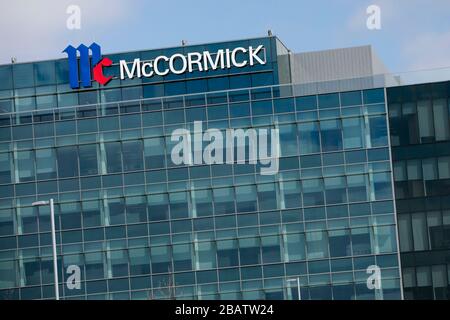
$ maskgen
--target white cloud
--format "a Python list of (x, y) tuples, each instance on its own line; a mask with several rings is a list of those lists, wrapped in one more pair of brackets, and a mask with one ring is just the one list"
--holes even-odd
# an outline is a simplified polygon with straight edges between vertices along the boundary
[[(58, 53), (69, 43), (83, 42), (92, 40), (96, 37), (100, 37), (109, 24), (123, 23), (130, 17), (127, 3), (123, 1), (101, 0), (14, 0), (3, 6), (0, 11), (0, 27), (2, 31), (0, 35), (0, 42), (3, 48), (0, 52), (0, 63), (9, 63), (12, 56), (17, 58), (18, 62), (58, 58)], [(69, 16), (65, 11), (69, 5), (78, 5), (81, 9), (81, 30), (67, 30), (66, 21)]]

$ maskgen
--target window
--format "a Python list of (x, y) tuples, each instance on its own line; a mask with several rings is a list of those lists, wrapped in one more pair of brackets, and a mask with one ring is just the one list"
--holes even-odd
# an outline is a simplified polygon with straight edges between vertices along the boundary
[(351, 230), (352, 247), (353, 251), (353, 255), (361, 255), (370, 254), (372, 253), (371, 238), (369, 230), (369, 228), (356, 228)]
[(180, 192), (176, 193), (171, 193), (169, 194), (170, 206), (170, 210), (171, 218), (174, 219), (181, 218), (185, 218), (189, 217), (189, 208), (187, 192)]
[(263, 237), (261, 238), (262, 250), (262, 255), (263, 263), (270, 263), (281, 262), (280, 241), (280, 240), (279, 236), (271, 236), (269, 237)]
[(426, 181), (432, 180), (436, 180), (438, 176), (438, 171), (437, 162), (435, 158), (431, 158), (427, 159), (422, 160), (423, 178)]
[(422, 178), (422, 168), (421, 161), (419, 160), (407, 160), (407, 170), (408, 180), (421, 180)]
[(441, 157), (439, 158), (438, 159), (439, 177), (439, 179), (450, 179), (450, 157)]
[(257, 196), (256, 187), (254, 186), (240, 186), (235, 188), (236, 200), (236, 204), (237, 212), (247, 212), (256, 211), (257, 209)]
[(168, 198), (167, 194), (160, 194), (156, 195), (150, 195), (147, 197), (149, 221), (152, 221), (165, 220), (169, 218), (169, 211)]
[(13, 88), (12, 65), (2, 65), (0, 68), (0, 78), (4, 80), (0, 83), (0, 90), (4, 90), (11, 89)]
[(164, 111), (164, 121), (166, 125), (171, 124), (183, 123), (185, 120), (184, 114), (184, 110), (173, 110), (171, 111)]
[(123, 154), (123, 158), (124, 170), (125, 172), (130, 171), (143, 170), (143, 161), (142, 157), (143, 153), (142, 146), (142, 141), (129, 141), (127, 142), (123, 142), (122, 146)]
[(125, 101), (141, 99), (142, 97), (142, 87), (140, 86), (135, 86), (133, 87), (123, 87), (122, 90), (122, 100)]
[(407, 180), (406, 165), (406, 161), (396, 161), (394, 162), (393, 163), (394, 182), (401, 181), (405, 181)]
[(425, 213), (413, 213), (412, 216), (412, 228), (413, 234), (414, 250), (417, 251), (428, 250), (429, 248), (428, 241), (428, 237), (426, 217)]
[(80, 145), (79, 148), (80, 173), (81, 176), (88, 175), (93, 175), (98, 174), (98, 169), (97, 150), (97, 146), (98, 145), (95, 144), (91, 145)]
[(341, 124), (340, 120), (330, 120), (326, 121), (321, 121), (320, 124), (321, 133), (322, 151), (325, 152), (342, 150), (342, 141)]
[(362, 103), (361, 91), (354, 91), (352, 92), (346, 92), (340, 93), (341, 103), (342, 106), (355, 106), (363, 104)]
[(297, 111), (301, 111), (316, 110), (317, 108), (317, 96), (304, 96), (302, 97), (297, 97), (296, 100), (296, 107)]
[(307, 255), (309, 259), (313, 259), (328, 258), (328, 244), (327, 233), (324, 231), (319, 231), (317, 232), (312, 232), (306, 233)]
[(34, 63), (35, 85), (39, 86), (42, 85), (47, 85), (54, 84), (56, 81), (55, 65), (53, 61), (44, 61), (46, 62), (42, 62)]
[(207, 120), (206, 119), (206, 111), (204, 107), (200, 107), (202, 108), (187, 108), (186, 111), (186, 122), (203, 121)]
[(371, 147), (376, 147), (387, 146), (388, 144), (387, 127), (386, 120), (385, 116), (375, 116), (369, 118), (370, 132), (371, 143)]
[(17, 97), (16, 99), (15, 97), (15, 107), (16, 111), (30, 111), (35, 109), (36, 105), (35, 97), (23, 97), (21, 98)]
[(318, 97), (319, 109), (335, 108), (337, 107), (338, 109), (339, 105), (339, 94), (335, 93), (330, 94), (320, 95)]
[(303, 180), (302, 182), (303, 198), (303, 202), (304, 206), (308, 206), (323, 205), (324, 203), (323, 180), (319, 179), (312, 179), (310, 180)]
[(76, 134), (76, 122), (74, 121), (59, 121), (55, 123), (56, 129), (56, 135), (60, 136), (65, 135), (71, 135)]
[(389, 173), (377, 173), (373, 174), (373, 187), (375, 199), (376, 200), (391, 199), (392, 197), (392, 192), (391, 177)]
[(262, 101), (258, 101), (252, 102), (252, 115), (255, 116), (263, 115), (272, 114), (272, 100), (266, 100)]
[(325, 188), (326, 192), (326, 200), (327, 204), (335, 204), (347, 202), (346, 183), (345, 178), (343, 177), (338, 177), (334, 178), (328, 178), (324, 179)]
[(216, 268), (216, 249), (214, 243), (210, 242), (200, 242), (194, 247), (196, 248), (196, 252), (195, 256), (197, 260), (196, 263), (196, 269), (198, 270), (202, 270)]
[(217, 249), (218, 267), (227, 267), (236, 266), (239, 264), (237, 241), (235, 240), (226, 240), (222, 241), (218, 241), (217, 244)]
[(144, 139), (144, 147), (145, 165), (147, 169), (161, 168), (165, 167), (165, 153), (166, 153), (165, 149), (164, 138), (158, 138)]
[(0, 236), (9, 235), (13, 235), (15, 230), (14, 226), (13, 211), (12, 209), (3, 209), (5, 210), (0, 210)]
[(15, 64), (11, 67), (13, 67), (13, 73), (14, 87), (17, 88), (22, 88), (33, 87), (34, 85), (34, 75), (33, 64), (31, 63), (27, 63), (25, 64)]
[(21, 126), (14, 126), (13, 129), (13, 139), (15, 140), (19, 140), (32, 139), (33, 135), (32, 126), (30, 125), (25, 125)]
[(250, 107), (249, 103), (240, 103), (236, 104), (230, 104), (229, 106), (230, 112), (230, 116), (233, 118), (249, 116), (250, 114)]
[(344, 144), (344, 149), (359, 148), (364, 148), (364, 124), (362, 118), (351, 118), (349, 119), (343, 119), (342, 122), (343, 126)]
[(37, 258), (35, 259), (25, 259), (23, 262), (23, 267), (25, 278), (25, 285), (29, 286), (32, 285), (39, 285), (41, 284), (40, 275), (40, 262)]
[(200, 217), (213, 215), (213, 209), (212, 194), (211, 190), (192, 190), (191, 193), (192, 200), (193, 206), (193, 212), (195, 212), (194, 216), (198, 216)]
[(239, 240), (239, 247), (240, 261), (240, 265), (245, 265), (260, 264), (261, 262), (260, 242), (259, 238), (243, 238)]
[(17, 159), (18, 175), (19, 181), (17, 182), (23, 182), (35, 180), (34, 159), (34, 153), (31, 151), (20, 151), (22, 152), (17, 152)]
[(401, 252), (404, 252), (413, 251), (414, 245), (413, 247), (413, 242), (411, 224), (411, 215), (407, 214), (398, 214), (399, 236), (400, 248)]
[(280, 183), (280, 190), (281, 188), (284, 196), (284, 197), (281, 204), (282, 205), (282, 209), (289, 208), (293, 208), (300, 207), (302, 203), (301, 190), (301, 186), (300, 181), (290, 181), (286, 182)]
[(16, 261), (4, 261), (0, 262), (0, 288), (3, 289), (9, 288), (17, 286), (17, 270)]
[(54, 124), (52, 123), (43, 123), (39, 124), (35, 124), (34, 126), (34, 130), (35, 138), (48, 137), (53, 136), (54, 134)]
[(111, 143), (106, 143), (105, 146), (106, 156), (107, 168), (107, 172), (109, 173), (122, 172), (122, 162), (121, 155), (120, 142), (113, 142)]
[(280, 140), (281, 151), (280, 156), (287, 156), (296, 155), (298, 154), (297, 147), (297, 128), (295, 124), (288, 124), (290, 125), (285, 125), (279, 126)]
[(449, 125), (450, 125), (449, 111), (446, 104), (446, 99), (438, 99), (433, 101), (433, 107), (434, 121), (436, 141), (450, 140), (450, 129)]
[(432, 108), (431, 101), (426, 100), (422, 100), (417, 102), (418, 117), (419, 129), (420, 139), (422, 143), (431, 142), (435, 141), (434, 131), (433, 118), (433, 112)]
[(376, 254), (391, 253), (395, 252), (397, 249), (395, 235), (396, 233), (395, 226), (374, 226), (374, 239), (375, 245), (374, 249)]
[(384, 89), (369, 89), (371, 90), (366, 90), (362, 93), (364, 93), (364, 103), (367, 104), (382, 103), (385, 101), (384, 94)]
[(108, 89), (106, 90), (101, 90), (100, 93), (101, 101), (102, 103), (113, 102), (121, 101), (121, 94), (120, 89)]
[(224, 214), (231, 213), (235, 212), (234, 200), (235, 196), (234, 195), (233, 188), (221, 188), (219, 189), (214, 189), (213, 191), (214, 201), (215, 213), (218, 214)]
[(351, 245), (350, 232), (347, 230), (337, 230), (335, 231), (329, 231), (330, 254), (330, 257), (334, 258), (335, 257), (342, 257), (351, 255)]
[(257, 185), (258, 199), (259, 206), (259, 210), (266, 210), (277, 209), (278, 205), (276, 187), (276, 185), (272, 183), (268, 184), (261, 184)]
[(10, 183), (11, 181), (11, 154), (9, 153), (0, 153), (0, 184), (6, 183)]
[(305, 154), (316, 153), (320, 152), (320, 147), (319, 128), (317, 122), (309, 122), (311, 123), (298, 124), (299, 135), (300, 143), (300, 154)]
[(84, 228), (89, 227), (101, 226), (104, 220), (102, 213), (103, 209), (103, 205), (101, 205), (99, 201), (95, 200), (97, 201), (83, 201), (82, 203), (83, 221), (83, 226)]
[(225, 119), (228, 117), (228, 110), (227, 105), (221, 105), (217, 106), (208, 106), (207, 110), (208, 114), (208, 120), (212, 120)]
[(147, 206), (146, 199), (143, 197), (129, 197), (125, 199), (127, 200), (126, 201), (127, 223), (138, 223), (147, 222)]
[(143, 275), (150, 274), (150, 253), (148, 248), (138, 248), (134, 249), (129, 249), (130, 267), (130, 275)]
[(97, 119), (86, 119), (82, 120), (78, 120), (77, 123), (77, 129), (79, 134), (89, 133), (96, 132), (98, 131), (97, 124)]
[(284, 262), (290, 262), (294, 261), (303, 260), (306, 258), (305, 241), (305, 234), (288, 234), (284, 237), (285, 239), (285, 257), (286, 261)]
[(178, 245), (174, 245), (173, 248), (173, 255), (174, 271), (183, 271), (192, 270), (193, 268), (193, 263), (192, 259), (193, 255), (192, 252), (192, 248), (190, 244), (182, 244)]
[(74, 177), (79, 175), (78, 166), (78, 158), (77, 147), (62, 147), (57, 149), (58, 171), (59, 178)]
[(129, 275), (128, 264), (128, 255), (126, 250), (119, 250), (115, 251), (111, 251), (110, 255), (112, 276), (115, 277), (127, 276)]
[(74, 93), (67, 93), (61, 94), (63, 93), (58, 94), (58, 106), (61, 107), (74, 106), (78, 105), (78, 96), (76, 92)]
[(116, 199), (109, 199), (108, 202), (109, 217), (109, 221), (111, 225), (116, 224), (121, 224), (125, 223), (125, 207), (123, 198), (118, 198)]
[(349, 202), (353, 202), (366, 201), (368, 200), (368, 191), (367, 193), (368, 180), (366, 175), (355, 175), (351, 176), (347, 176), (348, 193), (349, 201)]
[(162, 246), (158, 247), (152, 247), (151, 250), (151, 260), (150, 258), (152, 269), (152, 273), (165, 273), (170, 272), (172, 271), (171, 260), (171, 256), (170, 247), (168, 246)]
[[(121, 115), (120, 117), (121, 129), (124, 130), (136, 128), (140, 128), (141, 126), (141, 115), (139, 114), (133, 114), (129, 115)], [(136, 107), (139, 108), (139, 105)], [(131, 108), (129, 105), (128, 108)]]
[(97, 104), (98, 102), (97, 91), (86, 91), (82, 92), (79, 92), (79, 105)]
[(64, 203), (59, 205), (61, 214), (61, 228), (64, 229), (72, 229), (81, 228), (81, 211), (79, 203)]

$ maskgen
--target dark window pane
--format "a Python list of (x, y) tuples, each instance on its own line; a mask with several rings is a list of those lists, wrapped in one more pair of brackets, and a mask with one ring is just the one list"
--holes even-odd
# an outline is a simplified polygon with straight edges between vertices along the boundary
[(77, 162), (78, 157), (77, 148), (75, 147), (63, 147), (57, 149), (58, 173), (60, 178), (78, 176), (78, 160)]

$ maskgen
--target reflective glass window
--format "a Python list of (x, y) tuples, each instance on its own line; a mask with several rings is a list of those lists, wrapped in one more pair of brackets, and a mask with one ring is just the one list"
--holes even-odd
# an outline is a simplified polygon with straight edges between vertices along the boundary
[(145, 165), (147, 169), (163, 168), (165, 165), (165, 153), (166, 155), (165, 147), (164, 138), (158, 138), (144, 139), (144, 147)]
[(341, 124), (340, 120), (329, 120), (327, 121), (321, 121), (320, 124), (321, 134), (322, 150), (323, 152), (334, 151), (342, 150), (342, 139)]
[(143, 160), (142, 156), (143, 156), (142, 142), (140, 140), (136, 141), (131, 141), (123, 142), (122, 146), (123, 156), (124, 171), (134, 171), (143, 169)]
[(305, 238), (305, 234), (287, 234), (285, 238), (285, 256), (286, 262), (296, 261), (300, 260), (304, 260), (306, 257)]
[(80, 145), (79, 148), (80, 173), (80, 175), (94, 175), (98, 173), (98, 162), (97, 157), (98, 153), (96, 144), (91, 144), (93, 145)]
[(58, 174), (59, 178), (72, 177), (79, 175), (78, 164), (78, 156), (77, 147), (61, 147), (57, 149)]
[(35, 180), (35, 171), (34, 156), (34, 152), (32, 151), (20, 151), (22, 152), (17, 152), (17, 165), (19, 182), (22, 182)]
[(318, 231), (316, 232), (310, 232), (306, 233), (307, 255), (308, 259), (312, 259), (327, 258), (328, 256), (328, 241), (327, 232), (323, 231)]
[(344, 141), (344, 149), (359, 148), (364, 148), (364, 141), (365, 137), (364, 130), (364, 123), (362, 118), (351, 118), (347, 119), (343, 119), (342, 121)]
[(241, 186), (239, 187), (235, 187), (236, 200), (236, 204), (237, 212), (243, 212), (256, 211), (257, 209), (257, 196), (256, 187), (254, 186)]
[(11, 181), (11, 164), (12, 166), (11, 159), (11, 154), (9, 153), (0, 153), (0, 184), (6, 183), (10, 183)]
[(238, 251), (238, 247), (237, 240), (222, 240), (217, 242), (217, 251), (218, 267), (226, 267), (237, 266), (239, 262)]
[(151, 257), (150, 262), (151, 260), (152, 273), (166, 273), (171, 272), (172, 268), (171, 263), (171, 251), (169, 246), (161, 246), (159, 247), (152, 247), (151, 250)]
[(107, 172), (110, 173), (121, 172), (122, 170), (122, 166), (121, 147), (120, 142), (113, 142), (111, 143), (105, 143), (106, 160), (107, 166)]
[(259, 238), (243, 238), (239, 240), (239, 247), (240, 261), (240, 265), (246, 265), (261, 264), (261, 257), (260, 242)]

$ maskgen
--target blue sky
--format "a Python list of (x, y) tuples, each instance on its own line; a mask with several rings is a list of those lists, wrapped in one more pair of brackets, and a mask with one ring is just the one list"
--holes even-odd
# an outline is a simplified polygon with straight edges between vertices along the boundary
[[(270, 29), (294, 52), (310, 51), (369, 44), (373, 46), (390, 71), (396, 72), (445, 67), (450, 67), (450, 0), (319, 0), (310, 1), (296, 0), (193, 0), (187, 1), (177, 0), (155, 1), (133, 0), (42, 0), (38, 1), (20, 0), (0, 0), (0, 63), (8, 63), (13, 55), (20, 62), (65, 57), (60, 51), (69, 44), (89, 43), (94, 40), (101, 44), (103, 53), (176, 46), (184, 39), (193, 44), (231, 40), (262, 36)], [(373, 3), (381, 8), (381, 30), (369, 31), (366, 26), (366, 8)], [(81, 30), (70, 30), (66, 29), (67, 7), (74, 4), (81, 8)]]

